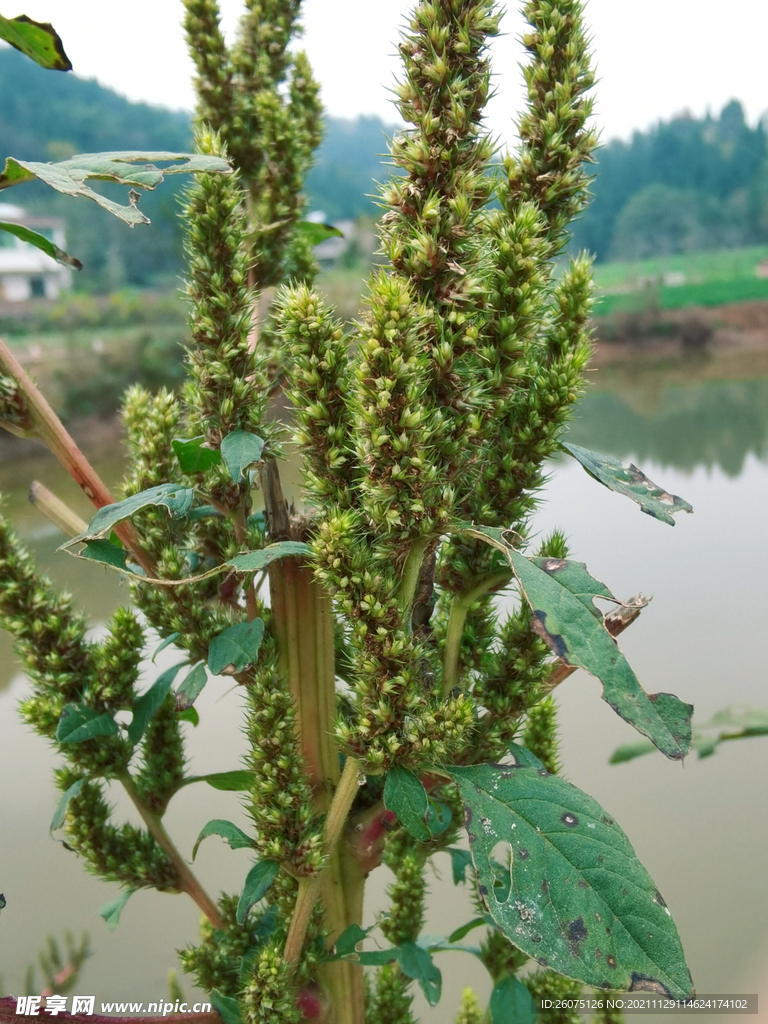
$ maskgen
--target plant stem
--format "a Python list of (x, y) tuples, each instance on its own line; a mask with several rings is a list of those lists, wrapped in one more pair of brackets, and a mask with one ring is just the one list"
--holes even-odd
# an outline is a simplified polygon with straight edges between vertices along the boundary
[[(326, 851), (329, 856), (333, 853), (344, 828), (348, 814), (358, 790), (360, 774), (359, 762), (354, 758), (348, 757), (327, 815), (325, 825), (325, 841)], [(296, 964), (301, 952), (312, 912), (320, 895), (325, 869), (310, 878), (300, 880), (296, 903), (286, 942), (285, 958), (289, 963)]]
[(472, 605), (487, 591), (505, 585), (514, 577), (510, 571), (502, 571), (482, 580), (465, 593), (454, 596), (451, 606), (444, 647), (443, 680), (443, 695), (447, 697), (458, 683), (458, 667), (461, 643), (466, 617)]
[(204, 890), (195, 876), (177, 849), (164, 827), (160, 818), (143, 804), (130, 774), (126, 772), (118, 776), (119, 780), (145, 823), (149, 832), (172, 861), (179, 875), (181, 882), (181, 889), (191, 897), (215, 928), (223, 930), (226, 926), (215, 904)]
[(86, 531), (88, 524), (82, 519), (51, 491), (38, 481), (33, 481), (30, 486), (29, 499), (32, 504), (64, 533), (71, 538)]
[[(94, 469), (80, 450), (55, 413), (21, 365), (0, 338), (0, 369), (13, 378), (23, 395), (32, 419), (32, 434), (51, 451), (97, 509), (113, 503), (114, 499)], [(114, 530), (131, 553), (133, 560), (142, 567), (148, 576), (155, 576), (156, 572), (153, 562), (142, 550), (135, 531), (130, 523), (124, 522), (115, 525)]]
[(400, 584), (399, 603), (402, 619), (405, 620), (414, 598), (425, 551), (436, 538), (429, 536), (419, 538), (413, 542), (405, 563), (403, 574)]

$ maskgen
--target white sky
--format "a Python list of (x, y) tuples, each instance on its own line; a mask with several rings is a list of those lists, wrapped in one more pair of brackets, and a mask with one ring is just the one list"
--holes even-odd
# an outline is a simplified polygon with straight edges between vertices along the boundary
[[(587, 21), (593, 37), (600, 80), (596, 96), (596, 122), (605, 139), (624, 136), (687, 109), (697, 116), (709, 109), (715, 114), (732, 98), (741, 99), (752, 124), (768, 109), (768, 77), (764, 52), (768, 37), (768, 2), (764, 0), (610, 0), (588, 0)], [(25, 13), (36, 20), (51, 21), (61, 36), (78, 76), (95, 79), (132, 99), (178, 108), (193, 109), (194, 96), (190, 82), (192, 70), (179, 25), (184, 11), (179, 0), (0, 0), (5, 17)], [(410, 0), (304, 0), (305, 47), (322, 87), (322, 98), (330, 115), (353, 117), (360, 113), (375, 113), (391, 123), (397, 120), (387, 92), (399, 68), (394, 46), (411, 4)], [(495, 134), (508, 141), (514, 136), (512, 123), (522, 97), (518, 39), (525, 25), (516, 3), (510, 3), (502, 27), (507, 36), (493, 44), (497, 95), (489, 108), (488, 123)], [(229, 38), (243, 9), (241, 0), (219, 0), (223, 26)]]

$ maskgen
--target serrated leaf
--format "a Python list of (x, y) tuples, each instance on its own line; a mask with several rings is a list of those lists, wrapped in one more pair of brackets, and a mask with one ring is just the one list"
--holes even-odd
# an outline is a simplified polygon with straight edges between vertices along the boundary
[(159, 653), (160, 653), (174, 642), (181, 634), (177, 631), (173, 632), (161, 642), (155, 650), (152, 657), (152, 663), (154, 664)]
[(509, 975), (496, 984), (491, 995), (489, 1007), (491, 1024), (535, 1024), (537, 1017), (537, 1009), (536, 1004), (528, 989), (516, 977)]
[(67, 807), (70, 800), (78, 794), (87, 780), (83, 778), (73, 783), (62, 795), (58, 804), (50, 825), (49, 830), (51, 833), (61, 827), (65, 820)]
[(186, 663), (182, 662), (170, 668), (161, 674), (149, 690), (136, 699), (134, 703), (132, 720), (127, 729), (128, 736), (134, 746), (139, 743), (148, 724), (162, 705), (169, 693), (172, 684), (178, 672)]
[[(139, 194), (132, 187), (128, 194), (129, 206), (124, 206), (92, 190), (85, 182), (90, 178), (152, 190), (169, 174), (188, 173), (230, 173), (230, 168), (226, 161), (218, 157), (198, 154), (182, 154), (163, 152), (126, 152), (81, 154), (59, 163), (41, 163), (7, 158), (4, 170), (0, 177), (0, 190), (37, 178), (61, 193), (90, 199), (131, 226), (150, 222), (138, 209)], [(156, 167), (156, 162), (171, 163), (163, 168)]]
[(122, 911), (127, 902), (136, 890), (132, 888), (128, 889), (124, 889), (119, 897), (101, 907), (98, 912), (105, 921), (108, 926), (110, 931), (114, 931), (119, 922)]
[(465, 849), (449, 847), (444, 852), (450, 854), (452, 870), (452, 877), (454, 885), (464, 884), (466, 881), (466, 869), (473, 866), (470, 852)]
[(115, 735), (119, 732), (117, 724), (109, 714), (100, 713), (85, 705), (76, 703), (71, 703), (64, 706), (61, 714), (56, 733), (56, 739), (60, 742), (76, 743), (92, 739), (101, 736)]
[(301, 221), (296, 224), (297, 233), (301, 236), (313, 247), (331, 237), (344, 237), (343, 232), (332, 225), (307, 221)]
[(243, 1024), (238, 1001), (233, 997), (222, 995), (217, 989), (212, 989), (210, 993), (211, 1005), (221, 1018), (224, 1024)]
[(263, 898), (271, 886), (279, 870), (280, 864), (274, 861), (266, 860), (257, 863), (249, 872), (246, 878), (243, 890), (239, 900), (236, 912), (236, 920), (238, 925), (243, 925), (251, 908)]
[(204, 447), (207, 438), (203, 435), (189, 439), (172, 439), (171, 444), (181, 470), (186, 474), (191, 474), (204, 471), (221, 461), (221, 455), (220, 450)]
[[(649, 991), (682, 999), (691, 995), (692, 985), (677, 932), (664, 901), (622, 830), (595, 800), (566, 781), (528, 762), (514, 765), (482, 765), (445, 770), (459, 786), (480, 893), (495, 923), (518, 948), (552, 970), (598, 988)], [(500, 900), (495, 884), (499, 873), (493, 862), (501, 844), (511, 890)], [(521, 748), (511, 745), (514, 756)]]
[(241, 482), (245, 469), (260, 460), (265, 443), (263, 439), (254, 434), (240, 430), (229, 432), (221, 441), (221, 455), (224, 460), (231, 478), (237, 485)]
[(59, 263), (82, 271), (82, 264), (79, 260), (65, 252), (43, 235), (25, 226), (10, 222), (0, 222), (0, 230), (7, 232), (17, 237), (21, 240), (37, 248)]
[[(579, 573), (564, 569), (560, 559), (528, 559), (512, 546), (510, 531), (487, 527), (472, 527), (462, 531), (485, 540), (504, 554), (533, 613), (532, 627), (565, 663), (583, 668), (600, 679), (603, 685), (603, 698), (621, 717), (649, 739), (670, 759), (681, 760), (690, 748), (692, 707), (670, 693), (647, 694), (612, 637), (590, 609), (589, 595), (583, 591), (589, 575), (581, 564)], [(598, 584), (594, 596), (604, 596), (604, 585)], [(576, 595), (568, 589), (578, 581)], [(536, 562), (551, 563), (547, 569), (540, 567)]]
[(387, 774), (383, 797), (385, 808), (392, 811), (397, 817), (399, 822), (408, 833), (421, 842), (427, 842), (432, 836), (426, 821), (429, 808), (428, 798), (423, 786), (415, 774), (407, 769), (395, 765)]
[(594, 452), (573, 444), (563, 443), (561, 448), (576, 459), (593, 478), (611, 490), (628, 497), (640, 505), (643, 512), (674, 527), (673, 513), (680, 511), (693, 512), (693, 508), (689, 503), (677, 496), (669, 493), (649, 480), (645, 474), (632, 464), (626, 469), (620, 461), (614, 457)]
[(227, 674), (231, 675), (244, 669), (256, 661), (264, 633), (264, 624), (261, 618), (237, 623), (226, 629), (212, 640), (209, 646), (208, 667), (214, 675)]
[(222, 791), (247, 791), (251, 788), (254, 778), (253, 773), (243, 770), (235, 770), (228, 772), (207, 774), (207, 775), (189, 777), (184, 780), (183, 785), (187, 785), (199, 782), (205, 782), (213, 788)]
[(206, 824), (199, 834), (192, 851), (192, 860), (194, 861), (200, 844), (206, 838), (212, 835), (218, 835), (226, 840), (231, 849), (252, 848), (254, 843), (244, 832), (231, 822), (221, 819), (213, 819)]
[(64, 50), (62, 41), (51, 24), (34, 21), (24, 14), (11, 19), (0, 15), (0, 37), (44, 68), (62, 71), (72, 71), (72, 65)]
[(176, 711), (184, 711), (191, 707), (208, 681), (206, 669), (203, 664), (199, 664), (187, 675), (175, 692)]
[(409, 977), (417, 981), (430, 1006), (435, 1006), (439, 1001), (441, 993), (442, 977), (440, 971), (434, 963), (429, 952), (414, 942), (407, 940), (398, 947), (398, 960), (401, 970)]
[(131, 496), (119, 502), (104, 506), (94, 516), (86, 531), (67, 541), (58, 550), (65, 550), (77, 543), (105, 538), (116, 524), (130, 517), (140, 510), (149, 506), (165, 507), (172, 519), (182, 518), (190, 508), (195, 493), (192, 489), (176, 484), (168, 483), (156, 486)]

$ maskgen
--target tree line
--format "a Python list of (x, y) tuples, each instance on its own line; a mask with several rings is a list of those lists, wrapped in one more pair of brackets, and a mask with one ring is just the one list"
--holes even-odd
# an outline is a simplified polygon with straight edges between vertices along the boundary
[[(599, 150), (594, 166), (593, 203), (573, 227), (572, 249), (592, 252), (599, 261), (636, 259), (695, 249), (732, 247), (768, 242), (768, 148), (764, 124), (748, 125), (741, 103), (734, 99), (718, 114), (697, 118), (685, 113), (624, 140), (611, 140)], [(192, 140), (189, 114), (132, 102), (93, 81), (70, 75), (51, 76), (10, 48), (0, 50), (0, 135), (5, 155), (32, 160), (63, 160), (76, 153), (123, 149), (189, 151)], [(76, 284), (89, 291), (103, 291), (125, 286), (173, 286), (182, 273), (183, 261), (178, 211), (182, 182), (178, 179), (156, 193), (143, 194), (140, 205), (152, 221), (152, 230), (129, 231), (87, 202), (70, 203), (41, 186), (26, 186), (22, 204), (31, 211), (67, 217), (69, 244), (86, 266)], [(351, 120), (327, 117), (325, 136), (306, 182), (308, 210), (320, 210), (328, 221), (377, 215), (374, 183), (390, 172), (382, 165), (388, 138), (398, 130), (373, 115)], [(0, 201), (16, 202), (15, 194), (8, 192)]]

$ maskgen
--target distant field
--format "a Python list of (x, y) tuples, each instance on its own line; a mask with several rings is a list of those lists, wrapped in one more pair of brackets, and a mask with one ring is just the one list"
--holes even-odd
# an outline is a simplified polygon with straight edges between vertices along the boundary
[[(652, 305), (662, 309), (674, 309), (694, 305), (716, 305), (768, 298), (768, 278), (757, 278), (756, 267), (762, 259), (768, 259), (768, 245), (745, 248), (684, 253), (629, 263), (609, 263), (596, 265), (594, 273), (599, 296), (595, 311), (598, 316), (638, 310)], [(663, 284), (670, 275), (684, 275), (684, 284)]]

